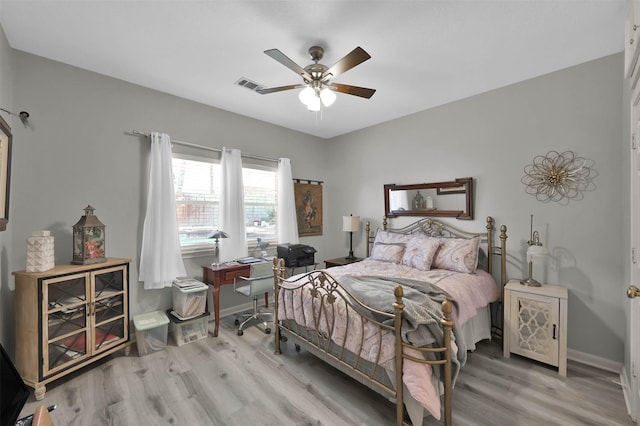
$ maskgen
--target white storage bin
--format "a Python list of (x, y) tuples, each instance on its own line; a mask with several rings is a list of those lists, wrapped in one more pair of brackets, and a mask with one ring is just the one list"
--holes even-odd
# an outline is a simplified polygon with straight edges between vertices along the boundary
[(146, 354), (165, 349), (167, 344), (169, 320), (165, 313), (161, 311), (156, 311), (134, 316), (134, 322), (138, 352), (141, 356)]
[(172, 313), (169, 313), (169, 317), (171, 321), (171, 333), (176, 345), (180, 346), (208, 337), (208, 325), (209, 313), (205, 312), (197, 317), (189, 320), (181, 320)]
[(178, 318), (183, 320), (194, 318), (204, 313), (206, 309), (207, 293), (208, 286), (202, 282), (192, 279), (178, 280), (174, 281), (172, 288), (173, 311), (177, 314)]

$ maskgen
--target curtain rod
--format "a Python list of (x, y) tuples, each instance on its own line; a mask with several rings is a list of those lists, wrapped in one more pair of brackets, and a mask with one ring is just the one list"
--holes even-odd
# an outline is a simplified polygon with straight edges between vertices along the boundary
[(307, 179), (293, 178), (293, 181), (296, 183), (305, 183), (302, 181), (306, 181), (308, 184), (315, 183), (319, 185), (321, 185), (325, 182), (316, 180)]
[[(220, 149), (214, 148), (206, 146), (178, 140), (171, 139), (171, 143), (210, 151), (221, 153), (223, 151)], [(274, 158), (252, 155), (241, 153), (242, 157), (278, 163), (280, 161)], [(132, 130), (132, 135), (143, 136), (149, 138), (151, 133), (147, 133), (136, 130)]]

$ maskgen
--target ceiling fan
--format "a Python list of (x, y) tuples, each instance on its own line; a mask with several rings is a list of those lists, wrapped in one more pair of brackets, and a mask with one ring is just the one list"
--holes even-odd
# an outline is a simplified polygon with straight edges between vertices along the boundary
[(270, 49), (263, 52), (302, 77), (304, 83), (255, 90), (261, 94), (266, 94), (299, 88), (303, 88), (299, 95), (300, 100), (312, 111), (319, 111), (321, 102), (326, 107), (330, 106), (335, 100), (335, 92), (338, 92), (370, 99), (376, 91), (372, 89), (349, 85), (333, 83), (332, 79), (371, 58), (369, 54), (360, 47), (357, 47), (329, 68), (319, 62), (324, 56), (324, 49), (319, 46), (311, 46), (308, 51), (310, 56), (314, 63), (303, 68), (297, 64), (277, 49)]

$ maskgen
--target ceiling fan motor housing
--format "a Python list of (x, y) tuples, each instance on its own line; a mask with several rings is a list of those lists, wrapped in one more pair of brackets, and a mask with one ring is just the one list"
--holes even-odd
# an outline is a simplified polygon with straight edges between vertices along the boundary
[(308, 49), (308, 52), (310, 56), (313, 61), (317, 62), (323, 58), (324, 53), (324, 49), (320, 46), (313, 46)]

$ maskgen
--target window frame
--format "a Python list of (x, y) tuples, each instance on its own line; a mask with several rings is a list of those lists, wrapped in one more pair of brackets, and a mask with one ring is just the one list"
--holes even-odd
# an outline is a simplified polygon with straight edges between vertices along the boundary
[[(213, 255), (214, 245), (214, 241), (209, 242), (189, 244), (190, 245), (180, 245), (180, 247), (183, 258), (201, 257), (206, 256)], [(243, 173), (245, 169), (252, 169), (273, 172), (275, 176), (274, 182), (275, 200), (274, 208), (277, 212), (277, 207), (278, 195), (277, 191), (278, 187), (277, 182), (277, 166), (270, 166), (248, 162), (249, 163), (242, 162)], [(176, 152), (172, 152), (172, 159), (179, 159), (198, 162), (216, 164), (220, 165), (221, 161), (219, 158), (215, 158)], [(275, 247), (277, 244), (277, 223), (275, 223), (274, 237), (264, 239), (270, 243), (270, 247)], [(248, 254), (252, 254), (252, 249), (253, 251), (257, 243), (247, 238), (247, 246)], [(277, 216), (276, 213), (274, 216), (274, 223)]]

